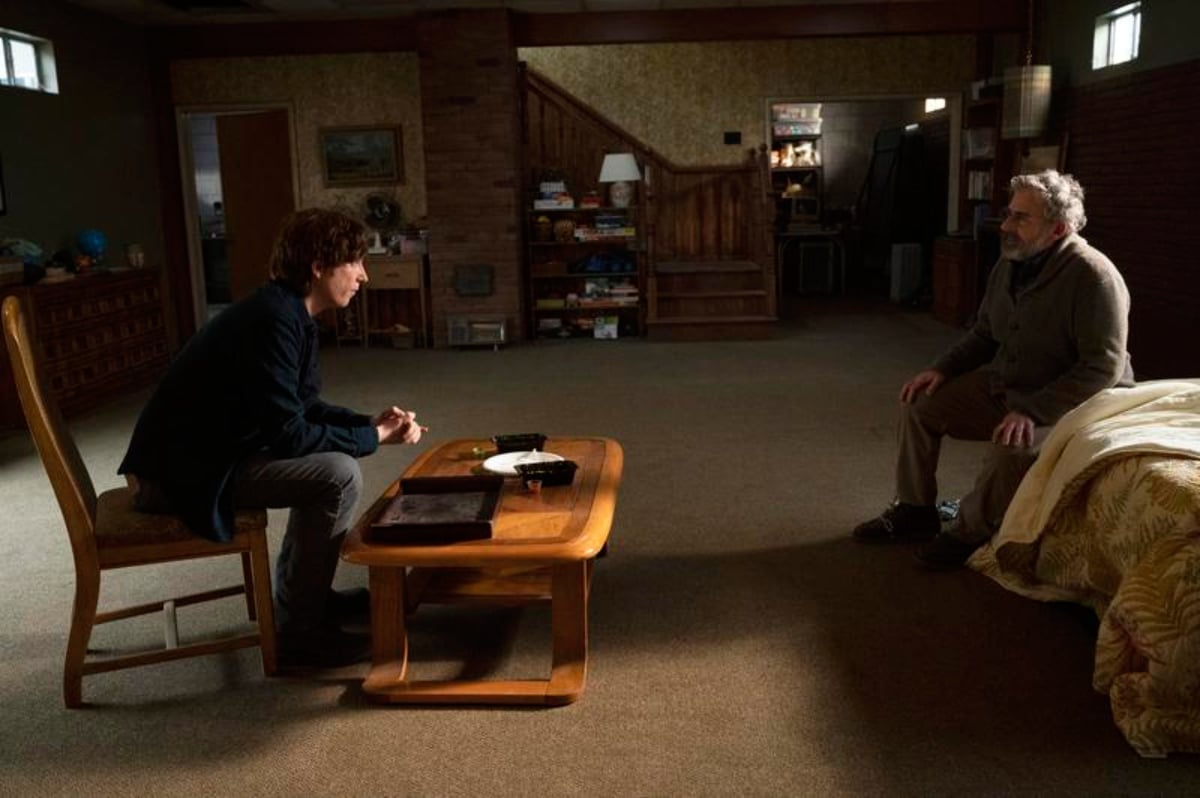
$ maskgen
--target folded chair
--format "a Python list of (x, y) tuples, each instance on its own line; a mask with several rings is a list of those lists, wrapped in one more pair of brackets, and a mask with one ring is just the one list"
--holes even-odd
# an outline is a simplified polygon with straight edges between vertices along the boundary
[[(65, 660), (63, 689), (65, 705), (72, 708), (82, 706), (82, 679), (86, 675), (259, 645), (265, 675), (270, 676), (276, 672), (276, 648), (266, 532), (265, 510), (238, 512), (233, 541), (221, 544), (193, 535), (176, 516), (139, 513), (133, 509), (134, 486), (111, 489), (98, 495), (76, 446), (50, 393), (44, 390), (20, 299), (11, 295), (3, 301), (3, 329), (25, 418), (61, 509), (72, 548), (76, 573), (76, 590)], [(110, 569), (240, 553), (244, 583), (154, 603), (97, 612), (102, 572)], [(257, 622), (257, 632), (179, 645), (175, 608), (244, 593), (249, 619)], [(89, 657), (88, 645), (94, 625), (160, 611), (164, 612), (165, 647), (103, 658)]]

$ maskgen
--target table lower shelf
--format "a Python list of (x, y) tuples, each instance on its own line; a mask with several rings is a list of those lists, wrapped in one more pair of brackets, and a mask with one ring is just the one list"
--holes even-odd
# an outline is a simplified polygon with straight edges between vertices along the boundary
[[(504, 568), (414, 568), (406, 574), (403, 567), (370, 566), (372, 634), (372, 666), (362, 686), (371, 701), (387, 703), (520, 704), (559, 705), (575, 702), (583, 691), (586, 680), (587, 638), (587, 608), (592, 559), (545, 566), (516, 566)], [(408, 644), (405, 618), (422, 603), (459, 603), (508, 605), (550, 600), (553, 636), (550, 678), (511, 680), (408, 680)]]

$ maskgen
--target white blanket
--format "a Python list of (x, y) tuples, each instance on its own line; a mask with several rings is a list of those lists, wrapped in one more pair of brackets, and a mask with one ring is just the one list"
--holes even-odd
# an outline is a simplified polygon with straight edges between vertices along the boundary
[(994, 550), (1007, 543), (1033, 543), (1046, 529), (1072, 488), (1088, 478), (1107, 459), (1121, 454), (1156, 453), (1200, 457), (1200, 379), (1148, 381), (1128, 388), (1115, 388), (1102, 391), (1063, 417), (1044, 442), (1038, 458), (1021, 483), (991, 545)]

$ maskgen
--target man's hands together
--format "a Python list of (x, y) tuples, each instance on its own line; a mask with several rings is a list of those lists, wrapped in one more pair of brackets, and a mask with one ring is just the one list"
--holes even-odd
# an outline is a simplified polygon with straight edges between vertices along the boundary
[(376, 428), (380, 445), (399, 443), (416, 444), (420, 439), (423, 432), (428, 431), (427, 427), (418, 425), (415, 420), (416, 414), (393, 406), (383, 411), (372, 418), (372, 423)]

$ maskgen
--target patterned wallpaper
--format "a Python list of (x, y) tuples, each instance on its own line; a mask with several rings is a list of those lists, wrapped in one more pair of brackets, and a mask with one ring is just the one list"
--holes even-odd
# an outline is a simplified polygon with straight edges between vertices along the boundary
[[(739, 163), (747, 149), (763, 143), (766, 132), (766, 98), (825, 99), (888, 95), (951, 94), (961, 91), (974, 79), (975, 39), (970, 35), (913, 36), (575, 47), (522, 48), (518, 57), (679, 166)], [(723, 144), (724, 131), (741, 131), (742, 145)]]
[[(393, 191), (400, 204), (406, 223), (425, 215), (425, 171), (417, 55), (413, 53), (365, 53), (361, 54), (182, 60), (173, 62), (171, 76), (176, 105), (191, 108), (242, 106), (285, 103), (291, 107), (294, 125), (300, 207), (343, 206), (360, 214), (365, 196), (372, 191)], [(323, 184), (317, 134), (320, 127), (355, 125), (401, 126), (405, 180), (401, 185), (328, 189)]]
[[(958, 92), (972, 80), (975, 60), (974, 36), (913, 36), (544, 48), (520, 49), (519, 57), (678, 165), (739, 163), (747, 149), (764, 142), (767, 98), (823, 99)], [(408, 222), (426, 213), (425, 170), (418, 58), (414, 52), (183, 60), (171, 64), (176, 105), (198, 109), (285, 103), (293, 110), (301, 205), (361, 207), (365, 194), (385, 187), (327, 189), (322, 184), (317, 131), (322, 126), (382, 124), (402, 126), (405, 182), (393, 188)], [(724, 145), (724, 131), (741, 131), (742, 145)]]

